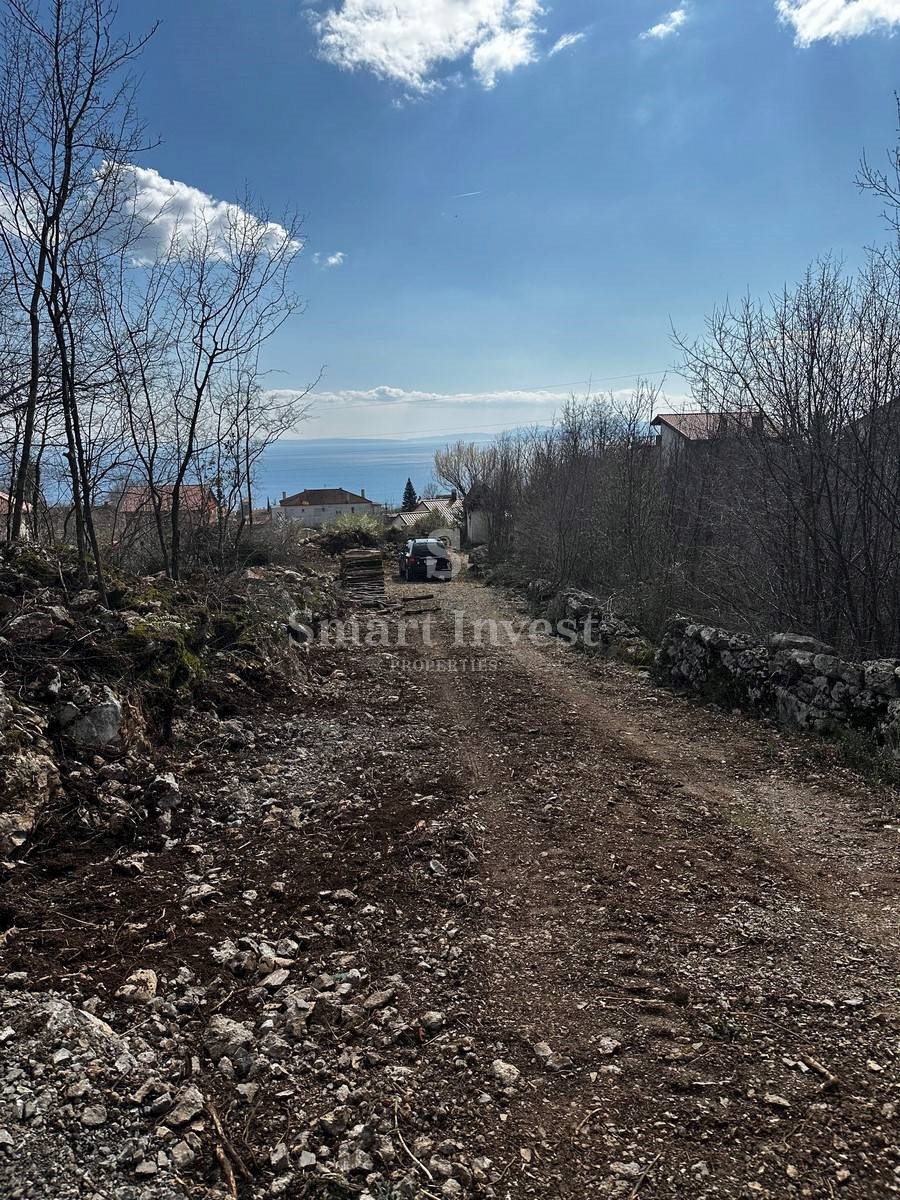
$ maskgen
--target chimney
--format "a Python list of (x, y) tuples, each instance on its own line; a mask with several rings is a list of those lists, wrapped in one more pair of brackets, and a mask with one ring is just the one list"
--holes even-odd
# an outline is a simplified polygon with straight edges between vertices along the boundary
[(287, 493), (286, 491), (282, 491), (282, 500), (285, 500), (287, 497)]
[(458, 496), (456, 488), (453, 488), (450, 493), (450, 503), (453, 504), (457, 502)]
[(360, 494), (363, 499), (366, 499), (366, 495), (365, 488), (361, 488), (360, 490)]

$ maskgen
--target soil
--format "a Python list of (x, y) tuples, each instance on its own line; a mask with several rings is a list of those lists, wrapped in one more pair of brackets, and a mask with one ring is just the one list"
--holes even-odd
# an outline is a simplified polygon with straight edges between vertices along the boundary
[[(228, 1183), (210, 1131), (192, 1181), (172, 1195), (266, 1195), (276, 1143), (316, 1145), (306, 1134), (339, 1100), (379, 1119), (398, 1156), (366, 1173), (296, 1172), (283, 1195), (566, 1197), (882, 1197), (900, 1193), (897, 1123), (900, 1016), (897, 858), (898, 796), (841, 765), (835, 749), (688, 700), (656, 686), (642, 670), (579, 654), (548, 636), (485, 645), (486, 622), (523, 620), (513, 603), (473, 580), (432, 587), (388, 582), (388, 597), (431, 621), (431, 646), (412, 630), (405, 648), (382, 644), (309, 649), (305, 684), (224, 724), (200, 713), (183, 722), (166, 766), (177, 774), (183, 799), (169, 842), (147, 839), (143, 874), (123, 876), (124, 849), (96, 842), (36, 845), (5, 884), (3, 971), (26, 971), (29, 989), (100, 1000), (99, 1014), (121, 1032), (141, 1017), (114, 993), (133, 970), (151, 967), (164, 984), (186, 965), (207, 991), (199, 1012), (177, 1022), (182, 1057), (201, 1056), (200, 1080), (247, 1172)], [(357, 969), (373, 987), (389, 982), (401, 1024), (355, 1036), (329, 1027), (262, 1081), (251, 1106), (197, 1049), (212, 1011), (251, 1023), (264, 1017), (249, 982), (228, 977), (209, 952), (226, 937), (282, 937), (310, 929), (300, 974)], [(184, 897), (198, 880), (214, 889), (202, 908)], [(441, 1032), (428, 1033), (428, 1012), (441, 1013)], [(336, 902), (335, 889), (351, 889), (356, 900)]]

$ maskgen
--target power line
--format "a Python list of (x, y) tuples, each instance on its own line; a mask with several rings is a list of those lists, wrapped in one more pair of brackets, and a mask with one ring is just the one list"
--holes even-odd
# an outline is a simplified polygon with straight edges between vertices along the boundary
[(586, 379), (565, 382), (507, 389), (511, 391), (530, 391), (545, 390), (556, 387), (570, 387), (585, 384), (592, 385), (596, 383), (605, 383), (644, 378), (648, 378), (668, 374), (670, 368), (651, 371), (641, 371), (629, 374), (604, 377), (591, 376)]

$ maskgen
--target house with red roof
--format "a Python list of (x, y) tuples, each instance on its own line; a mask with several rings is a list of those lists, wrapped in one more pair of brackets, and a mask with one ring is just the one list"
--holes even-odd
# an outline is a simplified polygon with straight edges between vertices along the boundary
[(307, 489), (290, 496), (284, 494), (274, 514), (278, 520), (287, 520), (312, 528), (320, 528), (333, 524), (340, 516), (361, 515), (377, 516), (381, 509), (366, 498), (364, 489), (358, 494), (339, 487), (335, 488)]

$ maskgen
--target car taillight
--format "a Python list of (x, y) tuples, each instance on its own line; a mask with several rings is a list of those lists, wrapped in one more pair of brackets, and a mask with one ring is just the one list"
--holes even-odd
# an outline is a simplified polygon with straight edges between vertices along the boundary
[(407, 564), (409, 565), (413, 565), (416, 561), (414, 556), (412, 555), (408, 555), (407, 558)]

